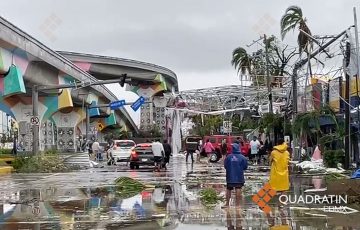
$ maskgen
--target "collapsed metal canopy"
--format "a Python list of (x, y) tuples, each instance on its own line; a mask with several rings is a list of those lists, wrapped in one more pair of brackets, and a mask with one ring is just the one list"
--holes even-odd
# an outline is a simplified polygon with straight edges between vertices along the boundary
[[(259, 106), (268, 104), (269, 101), (267, 88), (263, 86), (258, 87), (256, 86), (252, 86), (230, 85), (231, 86), (212, 87), (208, 88), (188, 90), (179, 92), (178, 96), (179, 100), (185, 102), (187, 108), (193, 110), (204, 112), (242, 108), (251, 108), (257, 111)], [(287, 94), (287, 89), (281, 88), (272, 88), (273, 101), (281, 103), (285, 102)]]

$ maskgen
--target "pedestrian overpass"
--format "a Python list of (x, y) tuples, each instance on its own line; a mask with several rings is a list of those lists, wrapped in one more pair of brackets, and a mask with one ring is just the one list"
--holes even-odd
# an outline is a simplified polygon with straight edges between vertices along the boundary
[[(18, 143), (24, 151), (32, 151), (34, 125), (40, 125), (40, 139), (38, 144), (41, 150), (54, 147), (62, 151), (75, 151), (76, 137), (86, 134), (86, 114), (89, 114), (91, 125), (90, 129), (92, 133), (102, 133), (111, 128), (120, 127), (135, 134), (140, 131), (126, 110), (122, 108), (111, 110), (107, 107), (95, 107), (100, 104), (108, 104), (119, 99), (104, 85), (93, 85), (102, 80), (117, 79), (123, 74), (128, 74), (126, 81), (129, 89), (138, 94), (142, 94), (147, 88), (155, 89), (146, 94), (150, 97), (161, 92), (166, 92), (177, 89), (177, 80), (175, 74), (165, 68), (146, 63), (130, 60), (119, 62), (116, 68), (99, 68), (102, 66), (109, 66), (109, 58), (99, 63), (79, 61), (78, 58), (82, 55), (66, 52), (55, 52), (11, 23), (0, 17), (0, 76), (0, 110), (5, 114), (12, 117), (18, 123)], [(34, 86), (78, 85), (84, 83), (83, 87), (78, 87), (55, 90), (40, 91), (38, 99), (38, 116), (34, 118), (32, 91)], [(87, 55), (87, 59), (96, 56)], [(90, 105), (90, 109), (85, 108)]]

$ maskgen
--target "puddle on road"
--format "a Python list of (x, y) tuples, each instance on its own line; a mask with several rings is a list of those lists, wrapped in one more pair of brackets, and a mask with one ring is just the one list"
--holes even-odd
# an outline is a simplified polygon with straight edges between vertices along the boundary
[[(221, 203), (211, 208), (206, 208), (201, 204), (198, 194), (201, 189), (208, 188), (214, 188), (219, 194), (224, 195), (224, 185), (219, 177), (211, 181), (212, 173), (197, 181), (191, 178), (199, 178), (199, 174), (193, 172), (191, 176), (186, 175), (180, 183), (174, 183), (170, 185), (157, 185), (153, 188), (126, 199), (121, 199), (116, 193), (115, 186), (92, 188), (66, 189), (66, 187), (50, 187), (43, 189), (28, 189), (19, 191), (5, 198), (0, 207), (0, 229), (114, 229), (137, 230), (156, 229), (175, 229), (179, 230), (210, 229), (218, 230), (223, 229), (334, 229), (338, 227), (346, 227), (359, 228), (360, 224), (358, 220), (359, 213), (351, 214), (346, 214), (325, 213), (320, 210), (293, 209), (292, 207), (278, 208), (275, 203), (271, 203), (272, 209), (271, 217), (267, 217), (252, 201), (252, 197), (263, 185), (266, 179), (263, 173), (251, 173), (243, 190), (244, 194), (240, 209), (232, 208), (228, 210), (221, 209)], [(291, 194), (303, 194), (306, 189), (313, 188), (322, 188), (326, 186), (322, 177), (292, 177)], [(190, 178), (192, 183), (185, 180)], [(154, 177), (152, 181), (158, 180)]]

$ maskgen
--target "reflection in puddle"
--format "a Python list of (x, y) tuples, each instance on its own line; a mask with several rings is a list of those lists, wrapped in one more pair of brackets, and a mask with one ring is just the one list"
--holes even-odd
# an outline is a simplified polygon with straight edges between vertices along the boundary
[[(208, 188), (213, 188), (220, 194), (224, 194), (224, 172), (218, 169), (207, 174), (200, 170), (190, 167), (183, 172), (175, 172), (183, 175), (182, 179), (178, 179), (170, 185), (160, 185), (125, 199), (118, 197), (114, 186), (105, 186), (94, 188), (82, 188), (50, 187), (43, 189), (25, 189), (14, 193), (2, 198), (0, 205), (0, 229), (117, 229), (136, 229), (140, 230), (153, 229), (176, 229), (180, 230), (209, 229), (324, 229), (332, 229), (340, 226), (356, 228), (360, 226), (356, 218), (358, 214), (345, 215), (332, 213), (325, 213), (320, 211), (293, 209), (289, 207), (279, 208), (277, 202), (271, 202), (272, 211), (268, 217), (252, 202), (252, 196), (261, 188), (266, 177), (263, 173), (252, 172), (243, 190), (243, 198), (240, 209), (231, 208), (227, 210), (221, 209), (221, 203), (210, 209), (205, 208), (201, 204), (198, 194), (201, 189)], [(298, 177), (291, 180), (291, 194), (303, 195), (305, 190), (322, 188), (326, 186), (322, 177)], [(162, 184), (169, 183), (169, 178), (154, 177), (149, 180)]]

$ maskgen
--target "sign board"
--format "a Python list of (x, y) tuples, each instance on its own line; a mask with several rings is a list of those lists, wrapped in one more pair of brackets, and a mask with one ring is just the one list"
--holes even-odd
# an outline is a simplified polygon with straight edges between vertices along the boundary
[(96, 135), (98, 130), (97, 127), (93, 126), (91, 127), (90, 128), (90, 134)]
[(115, 101), (110, 103), (109, 105), (110, 109), (114, 110), (124, 106), (126, 104), (125, 100), (118, 100), (120, 101)]
[(284, 142), (286, 142), (289, 146), (290, 142), (290, 136), (284, 136)]
[(232, 131), (232, 122), (230, 121), (223, 121), (223, 132), (226, 133), (231, 133)]
[(139, 99), (135, 101), (131, 106), (132, 109), (136, 112), (145, 102), (145, 98), (141, 96), (142, 97), (137, 98)]
[(30, 119), (30, 123), (33, 125), (39, 126), (40, 125), (40, 121), (38, 116), (32, 116)]

